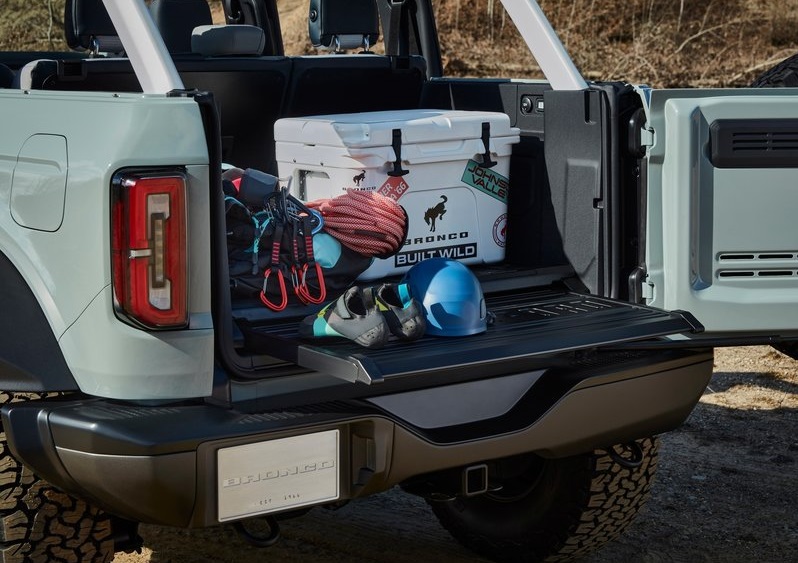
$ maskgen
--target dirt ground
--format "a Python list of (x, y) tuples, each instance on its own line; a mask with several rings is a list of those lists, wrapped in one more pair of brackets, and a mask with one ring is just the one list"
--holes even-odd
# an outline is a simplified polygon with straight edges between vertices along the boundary
[[(718, 349), (714, 376), (697, 409), (681, 428), (663, 437), (658, 475), (648, 504), (625, 535), (582, 563), (657, 563), (664, 562), (771, 563), (798, 562), (798, 362), (765, 347)], [(146, 545), (141, 554), (118, 554), (113, 563), (253, 563), (257, 561), (395, 563), (484, 561), (459, 546), (439, 525), (422, 501), (397, 490), (352, 503), (337, 511), (318, 509), (300, 519), (284, 522), (281, 542), (264, 551), (245, 544), (229, 526), (199, 531), (186, 531), (144, 526), (140, 529)]]

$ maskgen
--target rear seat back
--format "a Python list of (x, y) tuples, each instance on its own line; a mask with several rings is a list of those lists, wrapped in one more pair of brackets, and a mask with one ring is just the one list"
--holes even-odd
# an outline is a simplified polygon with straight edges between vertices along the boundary
[(192, 51), (201, 55), (200, 59), (175, 59), (176, 66), (186, 88), (212, 91), (220, 111), (222, 135), (223, 160), (243, 168), (249, 167), (276, 172), (276, 166), (273, 127), (280, 115), (291, 70), (291, 59), (282, 56), (270, 57), (260, 56), (266, 42), (265, 32), (260, 28), (247, 25), (229, 25), (225, 26), (201, 26), (194, 29), (192, 36)]
[(369, 46), (374, 45), (379, 37), (379, 22), (377, 8), (374, 0), (311, 0), (308, 19), (308, 29), (311, 42), (314, 47), (327, 50), (338, 51), (348, 49), (363, 48), (368, 52)]
[(259, 56), (263, 51), (266, 41), (263, 29), (248, 25), (229, 25), (225, 26), (215, 25), (203, 25), (193, 29), (191, 39), (191, 52), (204, 56), (227, 56), (244, 55)]
[(275, 0), (222, 0), (226, 22), (230, 24), (246, 24), (255, 26), (263, 29), (266, 35), (266, 41), (262, 55), (284, 55), (284, 50), (280, 28), (279, 14)]
[(283, 115), (287, 117), (414, 108), (418, 107), (427, 69), (422, 57), (391, 57), (372, 54), (353, 55), (323, 55), (295, 57), (293, 61), (292, 75)]
[(426, 76), (425, 61), (420, 57), (402, 57), (378, 55), (366, 51), (379, 39), (379, 14), (374, 0), (311, 0), (308, 29), (312, 45), (325, 50), (335, 50), (363, 48), (366, 52), (351, 55), (339, 54), (296, 57), (294, 61), (284, 116), (296, 116), (414, 108), (418, 106)]
[(199, 26), (211, 25), (213, 22), (210, 8), (206, 0), (153, 0), (149, 7), (150, 15), (158, 28), (169, 52), (175, 54), (187, 54), (192, 52), (192, 31)]
[(210, 58), (176, 61), (176, 65), (186, 88), (212, 91), (220, 111), (222, 135), (223, 160), (242, 168), (250, 167), (276, 173), (274, 137), (274, 123), (280, 116), (292, 61), (286, 57), (237, 57), (233, 58)]

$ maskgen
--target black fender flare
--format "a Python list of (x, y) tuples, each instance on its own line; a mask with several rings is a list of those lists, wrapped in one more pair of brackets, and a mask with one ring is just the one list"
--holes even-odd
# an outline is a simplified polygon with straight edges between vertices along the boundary
[(6, 255), (0, 252), (0, 346), (0, 389), (7, 391), (29, 392), (78, 391), (78, 386), (68, 366), (55, 336), (35, 296), (23, 277)]

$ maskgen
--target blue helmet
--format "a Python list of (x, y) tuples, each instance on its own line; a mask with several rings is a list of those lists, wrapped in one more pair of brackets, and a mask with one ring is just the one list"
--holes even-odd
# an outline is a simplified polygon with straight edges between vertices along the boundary
[(487, 313), (484, 297), (479, 282), (469, 268), (454, 260), (446, 258), (433, 258), (422, 261), (411, 268), (406, 274), (403, 281), (409, 285), (412, 296), (423, 303), (427, 325), (426, 334), (437, 336), (464, 336), (484, 332), (487, 327)]

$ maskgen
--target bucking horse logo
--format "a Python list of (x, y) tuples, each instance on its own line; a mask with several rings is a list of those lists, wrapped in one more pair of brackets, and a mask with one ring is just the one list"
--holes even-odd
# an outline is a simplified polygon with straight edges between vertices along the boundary
[(353, 181), (357, 187), (360, 187), (361, 183), (365, 180), (365, 176), (366, 174), (365, 170), (362, 170), (360, 174), (356, 175), (353, 177)]
[(434, 206), (427, 209), (424, 215), (424, 220), (426, 224), (430, 226), (430, 232), (436, 232), (436, 221), (441, 219), (446, 212), (445, 204), (449, 199), (444, 195), (439, 196), (443, 200)]

